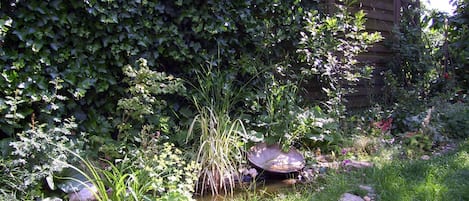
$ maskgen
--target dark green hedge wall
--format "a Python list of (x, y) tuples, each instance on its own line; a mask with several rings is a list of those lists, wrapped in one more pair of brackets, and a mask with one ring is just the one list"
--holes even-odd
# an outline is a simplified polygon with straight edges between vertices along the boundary
[(208, 61), (215, 61), (221, 68), (241, 74), (252, 74), (264, 66), (281, 61), (295, 52), (296, 37), (301, 27), (302, 16), (304, 7), (314, 7), (317, 1), (303, 3), (298, 0), (289, 1), (269, 0), (236, 1), (222, 0), (149, 1), (145, 0), (90, 0), (78, 1), (56, 0), (32, 1), (21, 0), (0, 3), (0, 64), (2, 68), (0, 79), (0, 131), (2, 136), (11, 136), (27, 127), (34, 120), (53, 123), (54, 118), (76, 117), (81, 129), (93, 135), (107, 136), (115, 131), (115, 126), (120, 115), (116, 111), (117, 100), (125, 96), (122, 67), (128, 64), (134, 64), (138, 58), (145, 58), (154, 70), (167, 72), (182, 78), (190, 79), (192, 71)]

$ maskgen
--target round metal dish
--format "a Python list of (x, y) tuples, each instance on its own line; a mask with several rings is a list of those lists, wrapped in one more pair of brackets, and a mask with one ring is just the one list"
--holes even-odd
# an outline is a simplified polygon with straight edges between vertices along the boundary
[(247, 155), (248, 160), (254, 165), (260, 168), (270, 172), (279, 173), (287, 173), (296, 172), (302, 169), (305, 165), (305, 161), (303, 156), (296, 149), (292, 147), (288, 152), (283, 152), (278, 144), (268, 145), (264, 143), (260, 143), (255, 146), (251, 147), (251, 148)]

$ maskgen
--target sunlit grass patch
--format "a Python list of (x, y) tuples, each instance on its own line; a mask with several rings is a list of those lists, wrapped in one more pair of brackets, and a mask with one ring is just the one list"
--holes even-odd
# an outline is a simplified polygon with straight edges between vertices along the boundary
[(360, 184), (371, 186), (375, 191), (377, 200), (391, 201), (398, 200), (402, 201), (411, 200), (429, 200), (433, 201), (460, 200), (469, 200), (469, 141), (466, 140), (460, 147), (458, 151), (444, 155), (431, 157), (429, 160), (409, 160), (393, 159), (377, 161), (378, 164), (371, 168), (358, 170), (347, 172), (337, 171), (330, 171), (323, 177), (319, 177), (315, 182), (297, 188), (296, 190), (281, 192), (267, 196), (262, 194), (250, 193), (239, 200), (263, 200), (267, 197), (271, 200), (299, 200), (319, 200), (324, 201), (331, 200), (338, 201), (343, 193), (351, 193), (363, 197), (369, 193), (359, 188)]
[(469, 200), (469, 170), (469, 156), (467, 148), (462, 147), (460, 151), (452, 154), (432, 158), (428, 161), (422, 160), (407, 161), (401, 160), (396, 160), (387, 165), (366, 170), (368, 177), (366, 182), (373, 183), (380, 200)]

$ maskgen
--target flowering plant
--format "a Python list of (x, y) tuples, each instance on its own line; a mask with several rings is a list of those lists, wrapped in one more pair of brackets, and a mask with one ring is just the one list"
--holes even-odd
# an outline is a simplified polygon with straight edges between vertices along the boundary
[(392, 126), (393, 118), (387, 118), (389, 119), (384, 119), (380, 121), (372, 123), (374, 127), (379, 129), (384, 133), (390, 131), (390, 130)]

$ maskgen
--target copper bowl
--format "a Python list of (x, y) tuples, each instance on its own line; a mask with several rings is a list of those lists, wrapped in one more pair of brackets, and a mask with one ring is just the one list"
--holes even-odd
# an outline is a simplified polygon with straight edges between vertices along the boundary
[(294, 147), (291, 147), (288, 152), (283, 152), (278, 144), (268, 145), (264, 143), (260, 143), (252, 147), (251, 148), (247, 155), (248, 160), (254, 165), (262, 169), (270, 172), (279, 173), (289, 173), (296, 172), (304, 168), (305, 162), (303, 155), (297, 151)]

